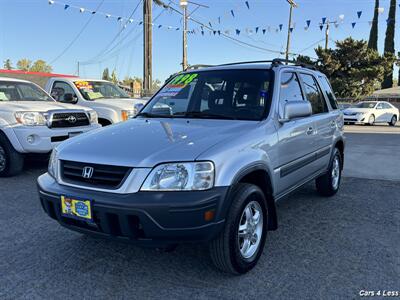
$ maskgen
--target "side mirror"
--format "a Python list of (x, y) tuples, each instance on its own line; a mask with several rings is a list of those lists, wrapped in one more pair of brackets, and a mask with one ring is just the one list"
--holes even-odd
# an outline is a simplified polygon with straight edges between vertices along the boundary
[(307, 117), (312, 115), (312, 107), (310, 102), (306, 101), (293, 101), (285, 104), (284, 109), (284, 114), (283, 119), (278, 120), (282, 123), (284, 123), (296, 118), (298, 118)]
[(134, 110), (137, 112), (135, 113), (139, 113), (144, 106), (144, 104), (142, 103), (138, 103), (134, 105)]
[(74, 95), (70, 93), (66, 93), (64, 96), (64, 97), (63, 101), (60, 102), (71, 103), (76, 103), (77, 101), (76, 97), (72, 96)]

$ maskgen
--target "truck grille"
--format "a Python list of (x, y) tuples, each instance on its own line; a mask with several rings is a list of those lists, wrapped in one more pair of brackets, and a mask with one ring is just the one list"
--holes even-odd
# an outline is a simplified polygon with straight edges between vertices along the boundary
[(64, 113), (55, 113), (52, 115), (52, 119), (51, 123), (49, 127), (52, 128), (64, 128), (73, 127), (86, 126), (90, 125), (90, 122), (88, 117), (86, 113), (82, 112), (66, 112)]
[(63, 181), (68, 183), (93, 187), (108, 189), (116, 189), (120, 187), (123, 183), (130, 172), (132, 168), (125, 167), (106, 165), (87, 163), (68, 161), (61, 161), (61, 174)]

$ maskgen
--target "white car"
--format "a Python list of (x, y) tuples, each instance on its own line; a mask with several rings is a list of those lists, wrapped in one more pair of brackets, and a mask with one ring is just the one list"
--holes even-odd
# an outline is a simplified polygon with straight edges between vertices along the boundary
[(344, 122), (348, 124), (351, 123), (353, 124), (356, 123), (372, 125), (376, 123), (387, 123), (394, 127), (399, 119), (400, 114), (399, 109), (387, 102), (381, 101), (364, 101), (344, 110), (343, 112), (344, 116)]
[(147, 100), (130, 98), (123, 90), (113, 83), (108, 81), (77, 78), (71, 78), (55, 77), (48, 80), (45, 89), (55, 100), (60, 102), (79, 105), (91, 108), (97, 112), (100, 125), (105, 126), (127, 120), (135, 116), (139, 110), (143, 107)]
[(66, 104), (58, 103), (53, 99), (43, 90), (38, 86), (30, 82), (16, 79), (6, 78), (0, 78), (0, 177), (16, 175), (23, 169), (24, 159), (24, 154), (29, 153), (49, 153), (52, 149), (63, 141), (82, 133), (102, 127), (98, 124), (97, 113), (93, 110), (87, 108)]

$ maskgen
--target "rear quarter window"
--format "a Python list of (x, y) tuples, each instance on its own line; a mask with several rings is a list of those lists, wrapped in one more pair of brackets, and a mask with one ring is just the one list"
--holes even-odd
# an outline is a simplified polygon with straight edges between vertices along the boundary
[(330, 104), (333, 109), (338, 109), (338, 104), (335, 96), (331, 86), (327, 78), (325, 77), (320, 76), (319, 78), (322, 85), (322, 87), (325, 92)]

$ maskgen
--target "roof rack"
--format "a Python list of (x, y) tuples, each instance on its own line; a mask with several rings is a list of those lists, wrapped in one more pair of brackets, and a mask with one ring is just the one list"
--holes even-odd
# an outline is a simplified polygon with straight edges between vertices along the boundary
[(213, 65), (197, 64), (195, 65), (190, 65), (184, 70), (187, 71), (192, 70), (196, 70), (204, 68), (213, 67)]
[(294, 66), (298, 66), (311, 69), (313, 70), (317, 70), (317, 68), (313, 65), (308, 64), (292, 60), (289, 60), (277, 58), (272, 61), (274, 63), (272, 64), (279, 65), (277, 64), (281, 65), (285, 63), (286, 64), (290, 64)]

